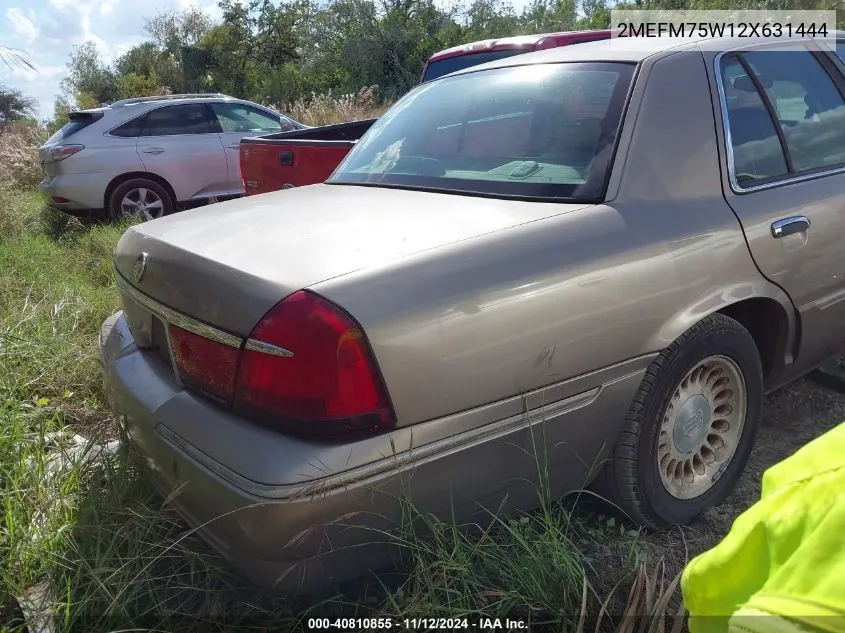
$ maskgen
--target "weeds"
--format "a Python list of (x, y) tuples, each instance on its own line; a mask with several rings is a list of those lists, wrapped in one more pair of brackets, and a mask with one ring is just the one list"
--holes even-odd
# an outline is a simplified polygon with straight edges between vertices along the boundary
[(372, 118), (376, 118), (389, 108), (389, 104), (377, 105), (375, 98), (377, 86), (364, 87), (357, 93), (335, 95), (330, 92), (323, 94), (312, 94), (309, 99), (299, 99), (289, 104), (282, 104), (279, 109), (289, 115), (296, 120), (308, 125), (324, 125)]
[(42, 172), (37, 157), (38, 148), (47, 138), (46, 131), (39, 126), (28, 123), (13, 123), (0, 132), (0, 189), (4, 190), (15, 189), (22, 190), (34, 187), (41, 179)]

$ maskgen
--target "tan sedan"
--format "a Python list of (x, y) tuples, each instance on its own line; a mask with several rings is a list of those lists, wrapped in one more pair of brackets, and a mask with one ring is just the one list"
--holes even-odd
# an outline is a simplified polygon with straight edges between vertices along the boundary
[(388, 563), (391, 550), (373, 528), (388, 527), (400, 517), (399, 498), (408, 495), (419, 510), (467, 522), (487, 509), (530, 510), (538, 505), (538, 471), (546, 471), (552, 496), (587, 486), (601, 470), (600, 487), (634, 520), (651, 527), (687, 522), (731, 492), (751, 449), (765, 393), (809, 371), (841, 349), (845, 340), (845, 81), (841, 59), (796, 40), (789, 51), (745, 39), (714, 53), (694, 43), (637, 51), (599, 42), (510, 58), (424, 84), (405, 96), (372, 127), (326, 184), (251, 197), (148, 222), (128, 230), (117, 247), (115, 262), (123, 309), (102, 327), (101, 350), (107, 388), (131, 438), (164, 492), (181, 489), (174, 502), (184, 517), (245, 574), (262, 584), (293, 592), (357, 575)]

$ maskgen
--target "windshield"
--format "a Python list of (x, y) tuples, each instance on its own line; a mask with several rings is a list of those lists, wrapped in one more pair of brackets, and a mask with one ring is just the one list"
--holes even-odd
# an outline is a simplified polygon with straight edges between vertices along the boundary
[(509, 49), (494, 51), (487, 51), (455, 56), (446, 58), (429, 63), (424, 72), (422, 79), (422, 83), (436, 79), (448, 74), (488, 62), (506, 58), (523, 53), (530, 52), (531, 49), (519, 48), (517, 49)]
[(378, 185), (530, 198), (559, 198), (583, 201), (597, 199), (601, 194), (634, 65), (621, 63), (559, 63), (502, 68), (464, 74), (421, 85), (400, 100), (371, 127), (330, 178), (330, 183)]

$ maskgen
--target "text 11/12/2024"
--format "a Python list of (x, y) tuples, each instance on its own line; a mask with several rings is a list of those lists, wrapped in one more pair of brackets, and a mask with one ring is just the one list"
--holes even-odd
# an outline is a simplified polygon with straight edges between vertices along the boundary
[(309, 630), (359, 631), (364, 630), (428, 631), (441, 630), (492, 632), (521, 631), (527, 631), (529, 627), (525, 621), (518, 619), (487, 617), (469, 618), (464, 617), (448, 618), (396, 618), (382, 617), (378, 618), (309, 618), (307, 624)]

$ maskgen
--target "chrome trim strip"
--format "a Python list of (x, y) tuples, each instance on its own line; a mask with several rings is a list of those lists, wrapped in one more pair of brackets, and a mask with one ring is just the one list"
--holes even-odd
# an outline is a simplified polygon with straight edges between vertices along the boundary
[(845, 300), (845, 289), (840, 289), (816, 300), (813, 306), (820, 310), (825, 310)]
[(219, 343), (232, 347), (241, 348), (243, 339), (170, 309), (134, 288), (120, 273), (115, 266), (115, 278), (120, 290), (137, 303), (162, 319), (168, 324), (171, 324)]
[[(769, 182), (742, 188), (736, 179), (734, 158), (731, 135), (728, 120), (728, 113), (723, 80), (720, 71), (720, 65), (723, 57), (728, 54), (743, 50), (754, 48), (766, 48), (757, 44), (749, 44), (718, 53), (714, 59), (714, 71), (718, 94), (722, 121), (722, 126), (730, 187), (735, 194), (743, 194), (816, 179), (822, 177), (845, 173), (845, 166), (838, 167), (822, 171), (791, 176)], [(803, 39), (795, 41), (802, 43)]]
[(294, 353), (287, 349), (252, 338), (246, 340), (245, 349), (248, 350), (283, 357), (293, 357)]

